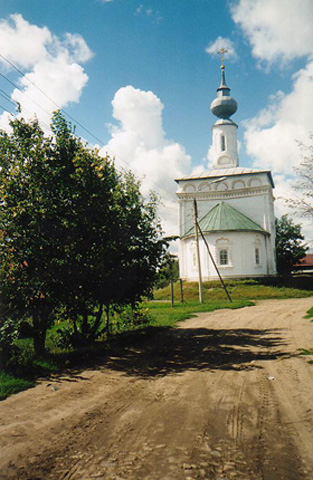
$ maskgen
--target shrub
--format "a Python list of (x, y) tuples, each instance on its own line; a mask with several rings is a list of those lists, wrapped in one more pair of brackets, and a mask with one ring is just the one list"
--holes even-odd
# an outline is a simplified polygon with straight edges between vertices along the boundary
[(14, 343), (17, 339), (19, 335), (19, 323), (14, 320), (9, 318), (5, 319), (0, 319), (0, 369), (3, 369), (7, 367), (13, 355), (17, 348)]
[(119, 311), (115, 312), (113, 320), (114, 330), (117, 332), (122, 332), (126, 330), (130, 330), (139, 326), (148, 324), (153, 320), (147, 308), (144, 308), (127, 306)]

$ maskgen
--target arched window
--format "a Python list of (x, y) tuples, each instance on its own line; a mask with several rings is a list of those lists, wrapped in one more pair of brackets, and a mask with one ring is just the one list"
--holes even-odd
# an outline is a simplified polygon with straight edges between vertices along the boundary
[(226, 267), (224, 266), (230, 267), (232, 266), (231, 251), (231, 243), (228, 238), (222, 237), (218, 239), (217, 238), (215, 245), (216, 245), (215, 256), (217, 264), (221, 267)]
[(228, 249), (224, 248), (219, 250), (219, 264), (222, 265), (228, 265)]
[(261, 266), (262, 259), (261, 256), (261, 240), (258, 235), (255, 237), (254, 246), (254, 263), (256, 267)]
[(223, 134), (221, 134), (220, 139), (220, 148), (221, 152), (225, 151), (226, 149), (226, 142), (225, 135)]

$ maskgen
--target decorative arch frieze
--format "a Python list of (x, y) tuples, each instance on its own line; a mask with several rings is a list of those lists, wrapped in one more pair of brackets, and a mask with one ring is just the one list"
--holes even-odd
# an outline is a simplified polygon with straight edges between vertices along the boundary
[(203, 182), (199, 184), (198, 190), (199, 192), (202, 191), (210, 191), (211, 187), (210, 189), (210, 183), (208, 182)]
[(249, 178), (247, 183), (249, 187), (254, 187), (263, 185), (262, 184), (262, 182), (260, 178), (250, 177), (252, 178)]
[(216, 185), (215, 189), (218, 191), (224, 191), (228, 190), (228, 186), (226, 182), (219, 182), (221, 183), (216, 183)]
[(245, 182), (242, 180), (234, 180), (232, 183), (232, 189), (240, 189), (245, 188)]
[(196, 191), (196, 187), (195, 185), (191, 183), (188, 183), (183, 186), (183, 191), (187, 193), (195, 192)]

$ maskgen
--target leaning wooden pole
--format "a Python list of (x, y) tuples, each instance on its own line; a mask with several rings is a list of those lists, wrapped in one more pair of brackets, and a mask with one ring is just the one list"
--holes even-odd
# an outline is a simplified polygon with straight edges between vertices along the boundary
[(201, 267), (200, 254), (199, 243), (198, 224), (198, 220), (197, 203), (195, 198), (193, 203), (194, 209), (194, 223), (195, 235), (196, 245), (197, 259), (198, 275), (199, 295), (199, 301), (202, 305), (203, 301), (203, 293), (202, 280)]
[(180, 279), (180, 291), (181, 299), (181, 303), (184, 303), (184, 298), (183, 285), (183, 281), (184, 280)]
[(211, 260), (216, 270), (223, 287), (225, 291), (230, 302), (232, 302), (232, 300), (230, 296), (226, 286), (221, 276), (218, 268), (213, 256), (212, 255), (210, 251), (209, 246), (207, 242), (199, 225), (198, 223), (198, 228), (201, 236), (206, 246)]
[(170, 281), (171, 298), (171, 306), (173, 309), (174, 305), (174, 286), (172, 278)]

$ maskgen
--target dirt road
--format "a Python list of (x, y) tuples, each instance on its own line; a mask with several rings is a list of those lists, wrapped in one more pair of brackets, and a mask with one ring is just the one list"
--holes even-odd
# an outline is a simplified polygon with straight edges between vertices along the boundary
[(313, 480), (313, 365), (308, 364), (308, 357), (298, 355), (298, 348), (313, 348), (313, 323), (302, 317), (313, 304), (312, 299), (261, 301), (257, 306), (233, 311), (224, 310), (200, 315), (196, 318), (181, 323), (178, 329), (159, 332), (152, 338), (138, 339), (135, 345), (119, 348), (98, 367), (55, 379), (48, 385), (46, 380), (35, 388), (11, 397), (0, 404), (0, 480), (46, 480), (50, 479), (77, 480), (193, 480), (198, 479), (223, 480)]

